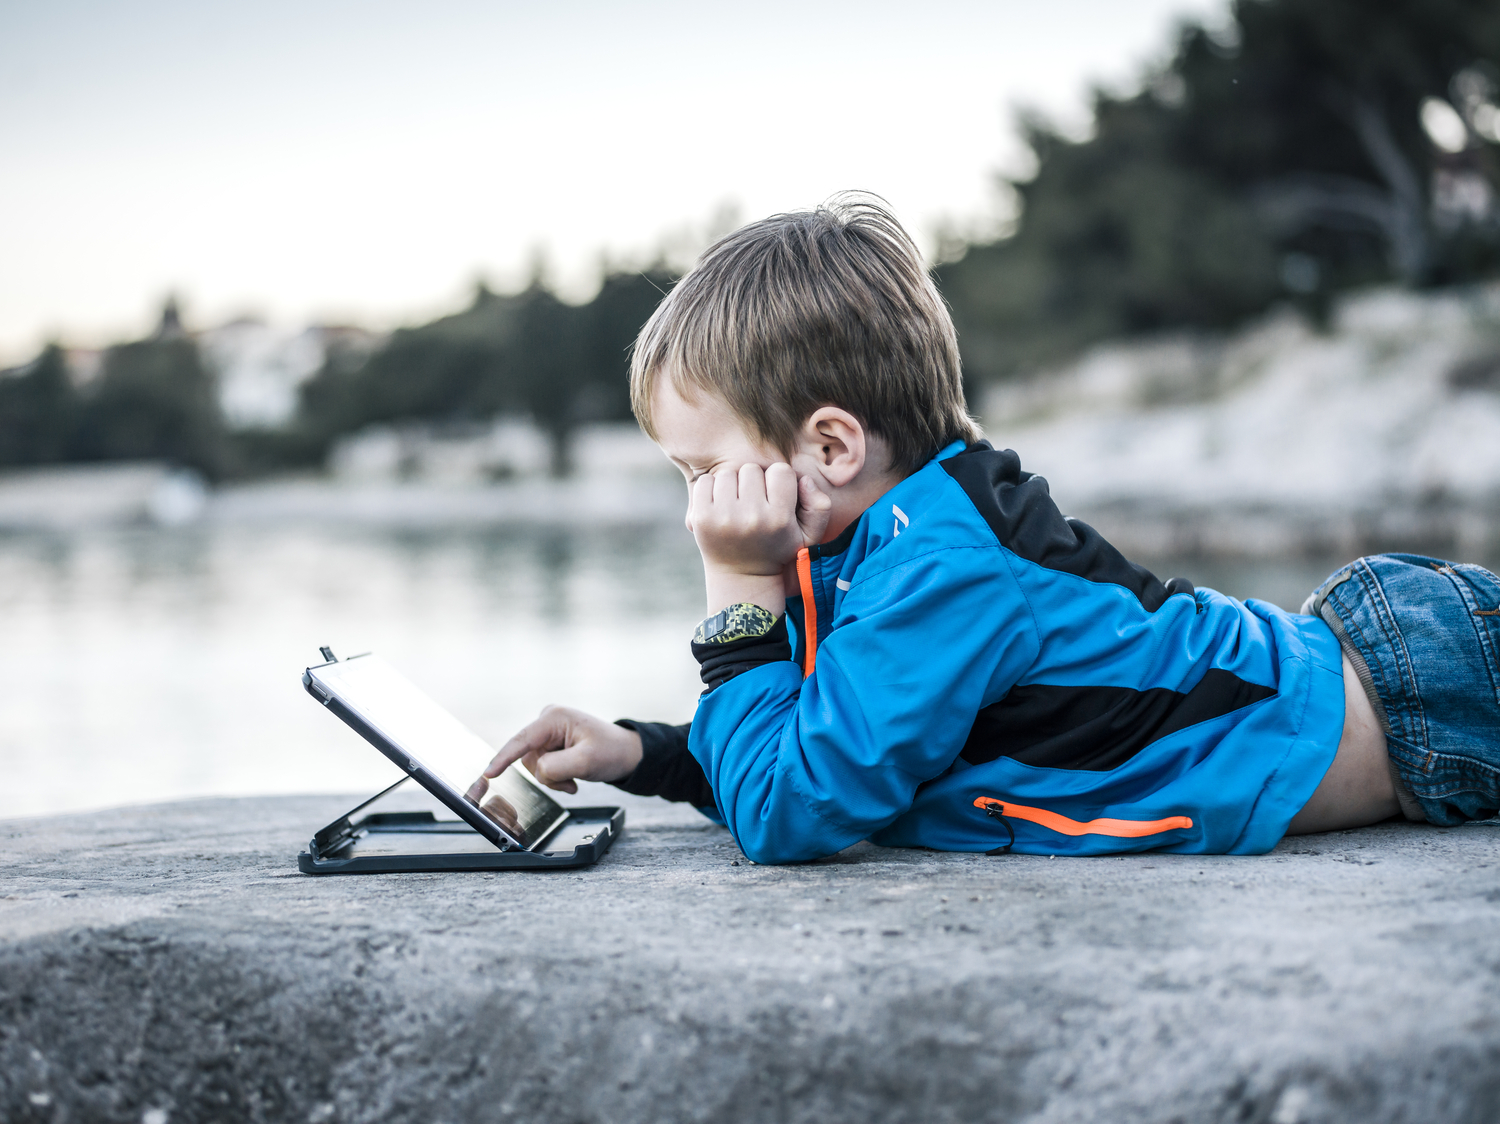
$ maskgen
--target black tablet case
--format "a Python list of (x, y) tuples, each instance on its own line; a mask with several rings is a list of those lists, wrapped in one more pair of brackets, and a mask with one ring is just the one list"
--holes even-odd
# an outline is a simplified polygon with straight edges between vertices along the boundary
[[(500, 849), (438, 800), (422, 783), (431, 777), (335, 697), (326, 697), (316, 689), (308, 668), (301, 678), (308, 693), (389, 759), (410, 773), (317, 832), (305, 851), (298, 853), (298, 867), (303, 873), (316, 874), (566, 869), (591, 865), (607, 851), (624, 827), (624, 810), (617, 807), (585, 807), (568, 809), (568, 818), (540, 844), (546, 850)], [(416, 782), (403, 793), (399, 792), (409, 779)], [(379, 812), (367, 811), (378, 803), (386, 806)]]
[[(405, 777), (318, 831), (298, 859), (299, 870), (308, 874), (325, 874), (566, 869), (587, 866), (601, 858), (624, 828), (624, 809), (616, 807), (581, 807), (568, 809), (568, 817), (536, 851), (517, 849), (502, 851), (467, 824), (423, 790), (401, 794), (397, 792), (410, 778)], [(369, 811), (382, 802), (388, 810)], [(410, 807), (414, 800), (429, 807)]]

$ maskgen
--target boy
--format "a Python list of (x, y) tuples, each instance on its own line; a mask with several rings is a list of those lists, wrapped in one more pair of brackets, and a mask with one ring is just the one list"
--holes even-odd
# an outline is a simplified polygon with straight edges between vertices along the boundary
[(640, 423), (689, 481), (688, 524), (704, 558), (709, 614), (692, 641), (706, 687), (690, 727), (603, 720), (554, 706), (502, 748), (470, 794), (518, 758), (551, 787), (576, 792), (575, 779), (607, 780), (629, 791), (691, 801), (727, 826), (749, 859), (780, 863), (828, 856), (866, 837), (881, 845), (1055, 854), (1103, 854), (1144, 850), (1248, 854), (1267, 852), (1284, 834), (1359, 826), (1400, 814), (1446, 824), (1493, 815), (1500, 802), (1500, 580), (1486, 570), (1397, 555), (1364, 559), (1333, 575), (1299, 615), (1157, 578), (1126, 560), (1088, 526), (1060, 515), (1043, 479), (1021, 472), (1017, 455), (985, 444), (965, 410), (954, 327), (908, 236), (880, 205), (844, 199), (809, 213), (775, 216), (723, 238), (667, 296), (639, 335), (632, 363), (632, 403)]

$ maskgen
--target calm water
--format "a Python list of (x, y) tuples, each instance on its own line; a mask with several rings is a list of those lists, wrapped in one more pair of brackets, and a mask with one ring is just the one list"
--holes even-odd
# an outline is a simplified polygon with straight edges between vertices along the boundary
[[(377, 650), (496, 746), (550, 702), (568, 703), (603, 715), (688, 720), (700, 686), (686, 640), (702, 613), (702, 578), (692, 540), (680, 525), (598, 531), (536, 529), (406, 533), (346, 529), (202, 527), (0, 537), (0, 816), (35, 814), (196, 795), (375, 790), (395, 777), (390, 765), (311, 700), (300, 686), (300, 672), (326, 643), (341, 655)], [(1164, 578), (1179, 574), (1239, 596), (1263, 596), (1293, 609), (1334, 563), (1215, 565), (1145, 560)]]
[(702, 614), (702, 582), (692, 538), (679, 526), (589, 533), (543, 530), (422, 533), (214, 528), (101, 532), (64, 537), (0, 536), (0, 815), (31, 814), (202, 794), (373, 790), (392, 779), (393, 767), (305, 695), (299, 676), (325, 643), (342, 655), (377, 650), (497, 746), (548, 702), (563, 702), (609, 714), (687, 721), (700, 686), (686, 640)]

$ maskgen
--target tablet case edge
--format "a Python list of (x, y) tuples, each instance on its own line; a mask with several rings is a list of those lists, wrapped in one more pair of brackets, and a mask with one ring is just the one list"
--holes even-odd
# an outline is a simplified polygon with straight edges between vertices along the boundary
[[(625, 818), (623, 807), (594, 806), (568, 809), (570, 818), (564, 822), (599, 823), (605, 826), (591, 841), (579, 845), (568, 853), (532, 852), (518, 849), (468, 852), (460, 854), (408, 854), (377, 856), (360, 856), (347, 859), (323, 858), (318, 839), (348, 820), (347, 814), (321, 830), (298, 856), (298, 868), (302, 873), (316, 875), (372, 873), (572, 869), (591, 865), (606, 853), (623, 829)], [(452, 821), (437, 821), (430, 812), (375, 813), (349, 825), (348, 830), (340, 833), (339, 847), (362, 828), (395, 825), (444, 824), (443, 833), (448, 835)], [(484, 840), (478, 832), (473, 832), (477, 840)]]

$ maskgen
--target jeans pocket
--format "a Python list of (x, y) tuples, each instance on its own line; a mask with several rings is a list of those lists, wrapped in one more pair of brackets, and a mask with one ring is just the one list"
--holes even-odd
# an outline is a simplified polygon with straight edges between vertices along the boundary
[(1488, 819), (1500, 811), (1500, 768), (1480, 758), (1467, 753), (1434, 752), (1430, 756), (1429, 769), (1425, 775), (1408, 780), (1412, 791), (1419, 801), (1429, 822), (1439, 825), (1453, 826), (1468, 821)]
[(1457, 565), (1419, 555), (1374, 555), (1354, 563), (1354, 580), (1333, 586), (1326, 592), (1325, 619), (1333, 611), (1367, 661), (1388, 717), (1388, 753), (1431, 823), (1451, 824), (1492, 817), (1500, 806), (1500, 611), (1500, 578), (1479, 566)]
[(1446, 569), (1467, 609), (1476, 635), (1476, 644), (1484, 659), (1492, 693), (1497, 705), (1500, 705), (1500, 578), (1485, 568), (1470, 564), (1456, 564)]

